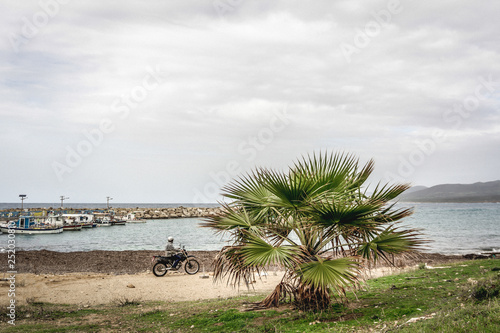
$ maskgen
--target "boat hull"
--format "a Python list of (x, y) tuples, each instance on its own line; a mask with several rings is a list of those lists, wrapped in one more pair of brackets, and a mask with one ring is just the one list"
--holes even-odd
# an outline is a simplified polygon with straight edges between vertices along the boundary
[(73, 231), (82, 230), (82, 225), (66, 225), (62, 227), (64, 230), (65, 231)]
[(55, 234), (64, 232), (62, 227), (54, 228), (24, 228), (10, 227), (12, 228), (4, 227), (0, 227), (1, 232), (4, 233), (28, 234)]
[(113, 225), (124, 225), (127, 223), (124, 221), (111, 221), (110, 224)]

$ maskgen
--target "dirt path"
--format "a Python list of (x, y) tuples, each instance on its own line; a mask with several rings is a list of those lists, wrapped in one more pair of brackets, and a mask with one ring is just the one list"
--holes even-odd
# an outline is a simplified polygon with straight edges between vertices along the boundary
[[(247, 287), (234, 288), (224, 283), (214, 283), (212, 275), (201, 273), (194, 275), (188, 275), (184, 273), (170, 273), (163, 277), (156, 277), (151, 273), (126, 274), (120, 275), (79, 273), (61, 274), (57, 275), (47, 274), (38, 275), (34, 274), (16, 274), (16, 303), (23, 304), (30, 302), (46, 302), (58, 304), (79, 304), (83, 306), (128, 301), (192, 301), (208, 299), (226, 298), (238, 296), (264, 294), (271, 292), (281, 280), (284, 272), (270, 272), (258, 278)], [(367, 277), (372, 278), (395, 273), (410, 269), (415, 269), (415, 267), (397, 269), (381, 268), (370, 271)], [(0, 281), (0, 304), (7, 304), (10, 281)]]
[[(74, 274), (52, 275), (16, 274), (16, 302), (22, 304), (28, 302), (47, 302), (61, 304), (72, 304), (91, 305), (125, 301), (193, 301), (205, 299), (223, 298), (264, 293), (270, 292), (279, 283), (282, 273), (272, 273), (268, 276), (264, 276), (252, 283), (248, 289), (243, 286), (238, 290), (223, 283), (213, 283), (213, 277), (206, 274), (207, 278), (202, 278), (203, 274), (192, 275), (172, 273), (160, 278), (156, 277), (151, 273), (146, 273), (118, 275), (72, 273)], [(0, 304), (7, 304), (8, 300), (7, 296), (10, 282), (2, 281), (0, 285)]]

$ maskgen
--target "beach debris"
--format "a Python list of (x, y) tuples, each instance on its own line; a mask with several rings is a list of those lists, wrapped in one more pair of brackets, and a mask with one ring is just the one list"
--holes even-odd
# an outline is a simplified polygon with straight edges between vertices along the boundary
[(430, 315), (419, 317), (415, 317), (408, 320), (405, 324), (414, 323), (421, 320), (426, 320), (431, 319), (437, 314), (435, 313), (431, 313)]
[(209, 278), (209, 277), (205, 272), (205, 268), (203, 263), (202, 268), (203, 273), (200, 277), (200, 278), (205, 279)]
[(125, 287), (130, 288), (135, 288), (135, 286), (134, 285), (130, 283), (131, 284), (129, 284)]

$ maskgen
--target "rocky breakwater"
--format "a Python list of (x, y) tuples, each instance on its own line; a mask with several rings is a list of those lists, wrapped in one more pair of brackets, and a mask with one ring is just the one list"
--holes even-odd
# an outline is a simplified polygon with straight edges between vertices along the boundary
[[(116, 216), (121, 217), (127, 216), (129, 213), (133, 213), (136, 219), (161, 219), (184, 218), (196, 217), (200, 218), (214, 216), (220, 213), (221, 209), (218, 207), (188, 207), (178, 206), (180, 207), (162, 208), (114, 208), (110, 209)], [(92, 211), (95, 209), (91, 207), (81, 208), (66, 208), (62, 211), (51, 208), (34, 208), (24, 209), (21, 214), (26, 215), (31, 215), (37, 217), (43, 217), (47, 216), (49, 212), (62, 213), (79, 213)], [(19, 209), (4, 209), (0, 211), (0, 221), (13, 220), (20, 214)]]
[(202, 207), (187, 207), (179, 206), (181, 207), (169, 208), (118, 208), (114, 209), (116, 216), (125, 216), (130, 213), (133, 213), (137, 219), (165, 219), (180, 218), (201, 217), (205, 217), (214, 216), (221, 213), (221, 209), (217, 207), (212, 208)]

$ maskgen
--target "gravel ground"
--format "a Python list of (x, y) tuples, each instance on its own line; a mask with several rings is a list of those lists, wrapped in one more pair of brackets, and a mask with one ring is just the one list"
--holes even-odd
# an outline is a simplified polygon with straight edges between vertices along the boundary
[[(145, 272), (152, 269), (152, 255), (164, 255), (164, 251), (100, 251), (78, 252), (68, 252), (66, 253), (43, 250), (38, 251), (22, 251), (16, 252), (16, 272), (21, 273), (48, 274), (61, 274), (79, 272), (108, 273), (111, 274), (131, 274)], [(214, 251), (193, 251), (188, 254), (195, 255), (200, 263), (200, 272), (204, 266), (206, 271), (210, 271), (213, 259), (217, 253)], [(9, 271), (7, 264), (8, 261), (6, 253), (0, 253), (0, 267), (3, 272)]]

